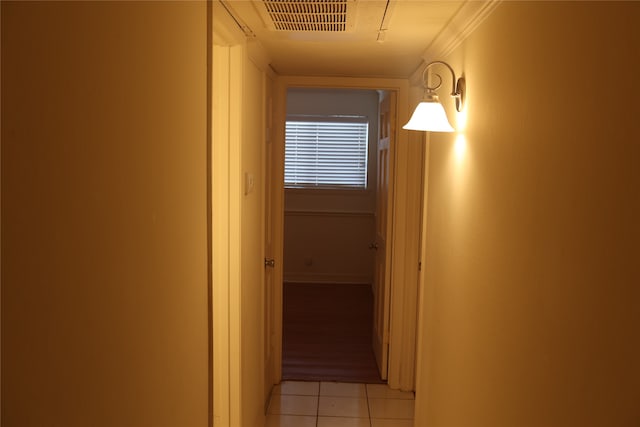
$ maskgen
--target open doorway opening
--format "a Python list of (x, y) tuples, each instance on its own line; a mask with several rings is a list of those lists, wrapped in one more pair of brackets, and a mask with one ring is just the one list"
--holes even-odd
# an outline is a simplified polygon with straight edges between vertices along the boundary
[(386, 227), (389, 217), (388, 201), (391, 193), (389, 159), (393, 131), (390, 117), (393, 92), (367, 89), (289, 88), (287, 92), (284, 182), (284, 234), (282, 379), (364, 382), (385, 382), (387, 373), (389, 298), (389, 286), (386, 250)]
[(374, 293), (374, 315), (389, 316), (381, 322), (373, 322), (384, 326), (379, 331), (380, 354), (387, 354), (387, 383), (392, 389), (413, 390), (414, 383), (417, 285), (419, 250), (419, 240), (422, 181), (414, 178), (422, 175), (423, 147), (422, 141), (415, 141), (397, 127), (398, 118), (405, 119), (409, 114), (409, 89), (407, 80), (395, 79), (333, 77), (277, 76), (274, 81), (273, 117), (268, 128), (267, 159), (266, 166), (269, 185), (265, 207), (266, 235), (272, 237), (272, 245), (265, 245), (265, 255), (269, 263), (265, 268), (265, 320), (265, 344), (269, 349), (264, 353), (272, 356), (265, 359), (265, 374), (267, 383), (278, 384), (282, 379), (283, 322), (284, 254), (285, 195), (284, 184), (285, 129), (287, 118), (287, 92), (293, 88), (326, 88), (378, 90), (393, 96), (395, 100), (388, 102), (391, 109), (386, 118), (391, 127), (389, 134), (391, 138), (388, 154), (387, 231), (388, 237), (384, 251), (368, 250), (369, 244), (376, 242), (367, 241), (367, 254), (377, 260), (386, 260), (384, 274), (374, 274), (372, 278), (381, 277), (388, 279), (385, 283), (384, 303), (376, 304), (375, 297), (383, 295)]

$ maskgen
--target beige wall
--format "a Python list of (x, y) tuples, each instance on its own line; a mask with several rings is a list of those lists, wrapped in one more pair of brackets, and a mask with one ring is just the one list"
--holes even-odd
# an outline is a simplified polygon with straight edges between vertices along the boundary
[(640, 323), (640, 276), (638, 268), (639, 200), (640, 82), (640, 3), (542, 2), (504, 2), (448, 60), (467, 77), (468, 106), (457, 118), (458, 134), (432, 134), (430, 144), (425, 300), (427, 316), (422, 318), (425, 346), (419, 366), (417, 426), (628, 426), (640, 424), (640, 376), (638, 330)]
[(206, 162), (206, 68), (207, 16), (205, 3), (128, 3), (94, 2), (54, 3), (2, 3), (2, 199), (2, 344), (3, 354), (2, 386), (3, 426), (205, 426), (208, 422)]
[(288, 282), (311, 283), (363, 283), (372, 283), (374, 251), (367, 246), (375, 240), (375, 215), (368, 213), (332, 212), (298, 212), (285, 212), (284, 243), (284, 280)]

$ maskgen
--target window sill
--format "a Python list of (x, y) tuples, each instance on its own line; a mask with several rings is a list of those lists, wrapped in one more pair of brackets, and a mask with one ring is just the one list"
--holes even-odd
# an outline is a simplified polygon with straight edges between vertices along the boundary
[(372, 190), (368, 189), (344, 188), (285, 188), (285, 194), (308, 195), (338, 195), (361, 196), (368, 196), (372, 194)]

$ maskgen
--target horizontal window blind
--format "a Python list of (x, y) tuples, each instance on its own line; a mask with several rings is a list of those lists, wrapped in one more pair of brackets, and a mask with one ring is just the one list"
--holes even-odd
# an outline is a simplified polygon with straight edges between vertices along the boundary
[(364, 118), (360, 120), (352, 119), (343, 121), (331, 120), (286, 121), (285, 160), (285, 187), (294, 188), (352, 188), (365, 189), (367, 184), (368, 121)]

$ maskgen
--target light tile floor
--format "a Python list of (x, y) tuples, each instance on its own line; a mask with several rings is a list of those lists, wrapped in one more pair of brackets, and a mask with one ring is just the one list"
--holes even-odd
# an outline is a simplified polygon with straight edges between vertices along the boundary
[(414, 405), (414, 394), (391, 389), (385, 384), (358, 384), (350, 383), (286, 381), (274, 388), (267, 416), (266, 427), (413, 427)]

